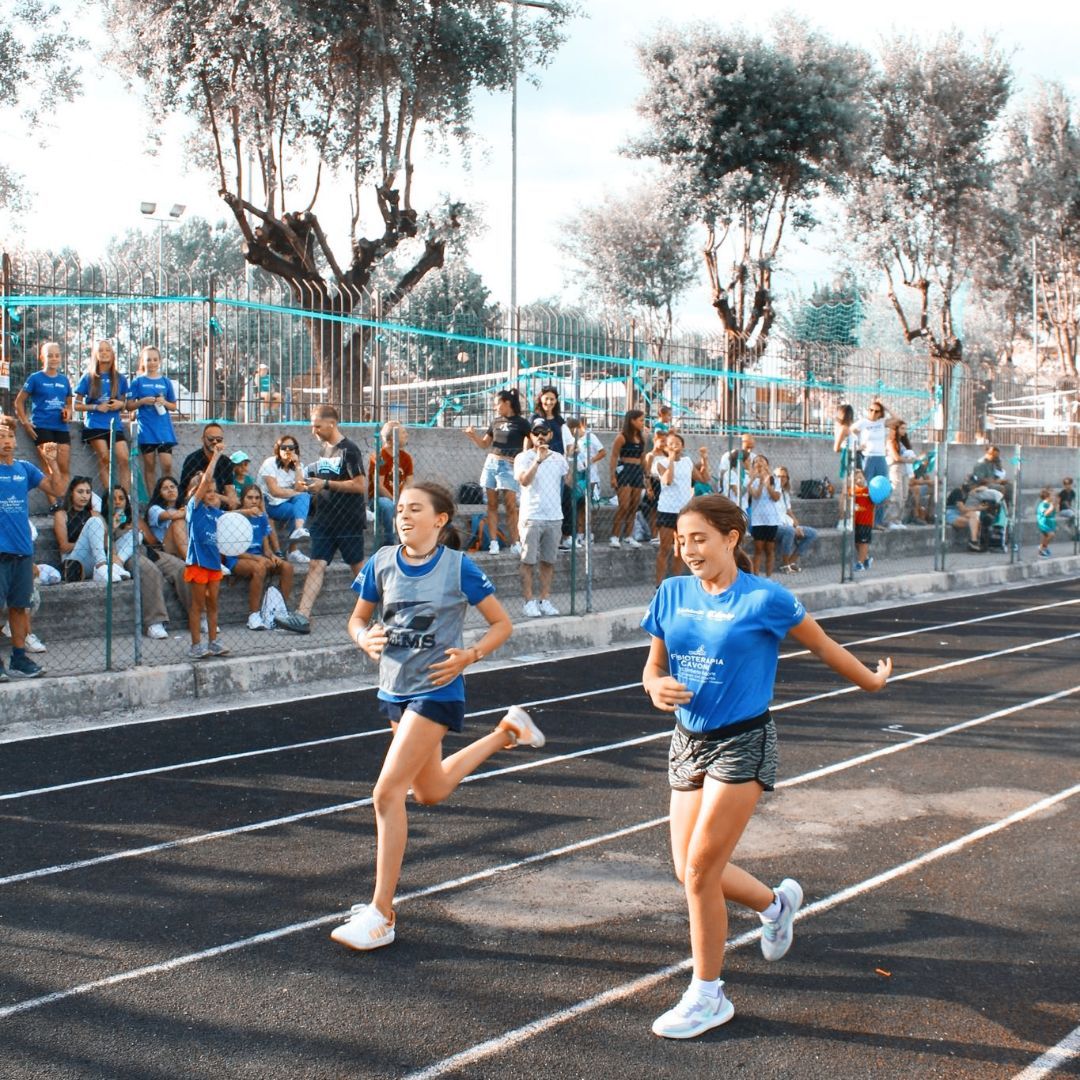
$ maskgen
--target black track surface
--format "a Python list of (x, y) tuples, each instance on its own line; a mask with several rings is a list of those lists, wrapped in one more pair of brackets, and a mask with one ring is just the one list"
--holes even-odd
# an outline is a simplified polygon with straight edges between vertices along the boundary
[[(442, 806), (410, 808), (410, 845), (399, 894), (397, 942), (372, 954), (349, 953), (329, 942), (327, 917), (370, 895), (375, 845), (370, 793), (388, 742), (368, 691), (209, 716), (187, 717), (0, 746), (0, 795), (277, 747), (277, 752), (0, 800), (0, 1077), (207, 1078), (401, 1077), (683, 960), (688, 954), (685, 907), (668, 871), (664, 824), (461, 885), (457, 879), (665, 816), (666, 724), (638, 687), (643, 647), (469, 676), (469, 735), (483, 732), (509, 703), (564, 699), (530, 707), (549, 738), (546, 748), (499, 754)], [(755, 942), (730, 951), (725, 974), (736, 1020), (690, 1043), (658, 1041), (648, 1027), (683, 992), (687, 974), (673, 975), (462, 1065), (450, 1075), (475, 1077), (872, 1077), (1012, 1077), (1078, 1025), (1074, 885), (1080, 800), (1073, 797), (799, 922), (790, 956), (766, 965)], [(1077, 784), (1077, 693), (919, 744), (911, 739), (1080, 684), (1080, 637), (1038, 645), (1080, 631), (1080, 581), (829, 619), (826, 629), (844, 643), (907, 630), (915, 634), (853, 648), (866, 662), (891, 654), (899, 675), (958, 660), (973, 662), (895, 682), (882, 695), (836, 694), (778, 710), (783, 778), (797, 780), (811, 770), (901, 743), (907, 749), (779, 790), (762, 802), (744, 864), (768, 882), (796, 875), (810, 905)], [(781, 660), (777, 705), (843, 689), (836, 676), (809, 656)], [(589, 874), (599, 867), (621, 899), (595, 919), (589, 911)], [(136, 977), (65, 996), (66, 991), (144, 968)], [(293, 816), (283, 823), (208, 839), (206, 835)], [(994, 614), (1003, 618), (940, 629), (927, 627)], [(757, 924), (733, 912), (732, 937)], [(212, 954), (167, 969), (161, 965), (206, 951)], [(293, 744), (358, 735), (300, 749)], [(158, 844), (158, 850), (99, 861)]]

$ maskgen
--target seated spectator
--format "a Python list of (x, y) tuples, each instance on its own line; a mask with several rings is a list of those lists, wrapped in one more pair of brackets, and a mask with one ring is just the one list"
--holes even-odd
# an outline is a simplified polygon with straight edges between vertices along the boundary
[[(54, 531), (62, 562), (62, 576), (65, 581), (95, 580), (103, 583), (109, 577), (109, 561), (106, 549), (107, 541), (105, 524), (102, 516), (93, 510), (91, 502), (91, 479), (84, 476), (74, 476), (69, 484), (61, 509), (54, 512)], [(123, 568), (119, 553), (114, 546), (112, 577), (115, 582), (131, 576)]]
[(374, 453), (370, 454), (368, 460), (368, 492), (377, 492), (376, 509), (376, 540), (378, 547), (397, 543), (394, 520), (396, 510), (393, 486), (394, 470), (393, 447), (393, 432), (398, 431), (398, 448), (397, 489), (399, 493), (412, 482), (414, 471), (413, 459), (404, 448), (408, 441), (408, 430), (398, 420), (390, 420), (383, 425), (380, 436), (381, 444), (379, 464), (377, 473)]
[(262, 492), (258, 486), (251, 485), (245, 490), (240, 512), (248, 516), (252, 526), (252, 543), (244, 554), (234, 557), (227, 557), (223, 560), (234, 579), (243, 578), (249, 581), (248, 601), (249, 605), (248, 629), (255, 631), (274, 628), (265, 624), (261, 615), (264, 588), (268, 578), (277, 575), (280, 579), (282, 595), (287, 603), (290, 599), (293, 582), (293, 565), (277, 554), (277, 538), (265, 509)]
[(264, 363), (257, 366), (254, 381), (255, 390), (260, 406), (261, 420), (266, 421), (280, 419), (282, 400), (282, 394), (271, 378), (269, 366)]
[(202, 434), (201, 447), (188, 455), (183, 462), (179, 484), (181, 491), (187, 492), (194, 476), (203, 472), (207, 467), (216, 450), (222, 451), (217, 455), (212, 479), (216, 490), (221, 497), (221, 504), (224, 510), (235, 510), (239, 503), (233, 483), (234, 466), (230, 458), (225, 452), (225, 438), (223, 428), (217, 422), (209, 422), (204, 427)]
[(248, 475), (251, 458), (242, 450), (237, 450), (230, 455), (230, 460), (233, 465), (233, 476), (232, 485), (236, 495), (238, 508), (242, 506), (244, 494), (248, 488), (255, 484), (255, 480)]
[(983, 550), (979, 543), (980, 533), (980, 513), (978, 503), (971, 499), (971, 486), (965, 483), (949, 492), (946, 499), (945, 523), (959, 531), (967, 529), (969, 536), (968, 549), (975, 551)]
[(300, 541), (310, 536), (305, 524), (310, 513), (311, 497), (299, 457), (299, 446), (295, 436), (287, 434), (276, 439), (272, 455), (263, 461), (258, 472), (258, 481), (263, 491), (267, 513), (271, 520), (284, 525), (289, 534), (287, 558), (293, 563), (306, 564), (309, 558), (296, 547)]
[(786, 467), (780, 466), (775, 469), (774, 476), (780, 486), (780, 496), (781, 520), (778, 526), (776, 543), (780, 554), (782, 571), (788, 573), (800, 572), (802, 568), (799, 561), (803, 555), (812, 549), (817, 539), (817, 531), (809, 526), (801, 525), (793, 511), (789, 472)]
[(1013, 493), (1012, 484), (1008, 479), (1005, 467), (1001, 460), (999, 449), (993, 445), (989, 445), (986, 450), (983, 457), (976, 464), (970, 476), (970, 484), (975, 488), (983, 486), (995, 489), (1001, 492), (1007, 504), (1011, 506)]
[(924, 444), (924, 451), (911, 463), (912, 475), (909, 481), (909, 489), (911, 505), (911, 517), (914, 522), (926, 524), (934, 519), (934, 497), (935, 493), (934, 474), (936, 470), (936, 461), (937, 451), (932, 444)]
[(140, 524), (148, 557), (164, 577), (171, 582), (185, 611), (189, 609), (191, 600), (190, 587), (184, 576), (185, 564), (183, 554), (187, 548), (187, 531), (184, 511), (179, 505), (179, 488), (173, 476), (160, 477), (155, 485), (143, 520)]
[(1075, 505), (1075, 493), (1072, 477), (1065, 477), (1062, 481), (1062, 486), (1058, 494), (1058, 512), (1066, 526), (1075, 536), (1077, 532), (1077, 519)]

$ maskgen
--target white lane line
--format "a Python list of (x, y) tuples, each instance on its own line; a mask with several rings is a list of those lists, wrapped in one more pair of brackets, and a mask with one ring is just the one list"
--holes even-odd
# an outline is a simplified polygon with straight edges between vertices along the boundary
[[(141, 977), (173, 970), (196, 962), (267, 942), (340, 920), (349, 913), (342, 911), (300, 922), (166, 961), (99, 979), (66, 990), (54, 992), (0, 1009), (0, 1018)], [(664, 816), (528, 856), (522, 859), (488, 868), (457, 878), (441, 882), (395, 897), (396, 906), (414, 899), (449, 891), (531, 865), (560, 857), (666, 824), (670, 817)], [(870, 759), (910, 748), (914, 742), (885, 748), (872, 754), (864, 755), (779, 782), (777, 788), (796, 786), (862, 763)], [(1078, 686), (1069, 691), (1038, 699), (948, 728), (921, 738), (924, 742), (979, 723), (1041, 704), (1080, 690)], [(689, 966), (687, 962), (665, 970), (669, 974)], [(641, 743), (653, 740), (657, 736), (647, 736), (635, 741)], [(752, 940), (760, 931), (754, 931), (746, 940)], [(584, 756), (588, 751), (581, 751), (572, 756)], [(743, 943), (739, 937), (731, 947)], [(811, 905), (805, 910), (816, 910), (815, 905)]]
[[(391, 728), (387, 727), (248, 751), (156, 767), (13, 792), (0, 794), (0, 802), (107, 783), (218, 764), (272, 754), (287, 752), (390, 733)], [(622, 691), (640, 686), (639, 681), (604, 688), (518, 703), (527, 708)], [(495, 708), (466, 713), (466, 718), (473, 718), (506, 711), (507, 705)]]
[(1077, 1027), (1062, 1040), (1014, 1077), (1014, 1080), (1042, 1080), (1057, 1069), (1064, 1066), (1080, 1053), (1080, 1027)]
[[(88, 858), (0, 877), (0, 886), (8, 885), (118, 861), (177, 849), (201, 843), (293, 824), (300, 821), (362, 808), (371, 804), (371, 797), (359, 799), (230, 828)], [(532, 760), (522, 763), (473, 774), (463, 780), (463, 784), (542, 767), (561, 762), (627, 748), (670, 737), (670, 728), (662, 731), (597, 747)], [(914, 738), (905, 743), (896, 744), (866, 753), (850, 760), (852, 764), (859, 764), (982, 723), (1074, 694), (1080, 687), (1073, 687)], [(772, 707), (774, 713), (847, 693), (857, 688), (846, 687), (807, 698), (781, 703)], [(894, 676), (893, 681), (982, 659), (978, 657)], [(843, 762), (838, 765), (823, 767), (827, 771), (837, 771), (851, 766)], [(800, 781), (781, 781), (777, 787)], [(1051, 644), (1063, 639), (1050, 639)]]
[[(172, 764), (1, 794), (0, 802), (53, 793), (101, 784), (190, 769), (272, 754), (289, 752), (386, 733), (390, 728), (382, 727), (372, 730), (301, 742)], [(847, 648), (989, 621), (1078, 604), (1080, 600), (1067, 600), (962, 620), (859, 639), (848, 643)], [(618, 692), (637, 687), (639, 683), (635, 682), (554, 697), (516, 703), (526, 708)], [(501, 706), (467, 713), (465, 718), (475, 718), (504, 712), (507, 706)], [(810, 655), (809, 649), (780, 654), (780, 659), (789, 659)]]
[[(634, 996), (675, 975), (692, 968), (692, 958), (666, 967), (509, 1031), (407, 1075), (402, 1080), (431, 1080), (504, 1052), (532, 1038), (588, 1013)], [(895, 867), (803, 907), (796, 917), (800, 920), (825, 912), (945, 857), (959, 852), (978, 841), (1048, 809), (1080, 792), (1080, 784), (1041, 800), (996, 822), (978, 829)], [(740, 935), (727, 944), (728, 950), (742, 947), (760, 937), (761, 928)]]

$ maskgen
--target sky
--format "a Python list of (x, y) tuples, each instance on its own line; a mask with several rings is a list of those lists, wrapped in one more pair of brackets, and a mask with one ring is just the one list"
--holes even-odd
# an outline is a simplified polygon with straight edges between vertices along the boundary
[[(596, 203), (606, 191), (623, 192), (639, 179), (643, 166), (618, 153), (638, 122), (633, 106), (642, 86), (633, 47), (658, 26), (656, 0), (582, 0), (583, 16), (569, 24), (568, 39), (536, 89), (522, 82), (519, 92), (518, 159), (518, 299), (522, 303), (568, 295), (564, 261), (557, 248), (561, 224), (580, 207)], [(56, 113), (44, 148), (9, 115), (0, 117), (1, 152), (24, 173), (33, 197), (31, 209), (16, 222), (0, 214), (0, 246), (55, 250), (70, 244), (87, 260), (102, 254), (109, 237), (131, 228), (158, 228), (140, 216), (139, 203), (152, 200), (165, 209), (176, 202), (213, 221), (227, 216), (212, 176), (193, 171), (183, 159), (183, 123), (168, 126), (157, 156), (148, 156), (147, 120), (139, 95), (92, 55), (84, 58), (85, 95)], [(991, 32), (1012, 57), (1019, 92), (1040, 77), (1059, 80), (1080, 101), (1080, 5), (1040, 5), (1036, 10), (1009, 1), (911, 0), (889, 6), (842, 0), (795, 1), (757, 0), (745, 10), (719, 7), (714, 0), (675, 0), (665, 8), (670, 22), (715, 21), (718, 9), (748, 29), (767, 33), (770, 20), (783, 11), (795, 11), (836, 39), (873, 48), (883, 35), (916, 30), (923, 38), (957, 25), (972, 39)], [(486, 227), (470, 248), (470, 259), (498, 300), (508, 298), (510, 273), (510, 95), (481, 97), (476, 106), (477, 138), (467, 172), (456, 155), (419, 164), (414, 202), (420, 208), (447, 192), (476, 204)], [(836, 262), (829, 252), (833, 238), (819, 229), (810, 245), (788, 241), (776, 283), (779, 291), (804, 291), (831, 277)], [(341, 254), (348, 245), (348, 194), (324, 184), (316, 209), (332, 244)], [(715, 328), (703, 277), (680, 307), (679, 320), (687, 327)], [(93, 7), (77, 15), (79, 28), (100, 53), (102, 38)], [(61, 7), (76, 11), (76, 0), (59, 0)]]

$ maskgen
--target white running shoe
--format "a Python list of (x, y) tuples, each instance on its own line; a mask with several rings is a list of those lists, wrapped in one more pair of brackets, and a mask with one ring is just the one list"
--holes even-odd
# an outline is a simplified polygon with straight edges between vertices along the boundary
[(768, 921), (762, 918), (761, 950), (765, 959), (769, 961), (779, 960), (787, 953), (793, 941), (793, 921), (803, 902), (803, 891), (798, 882), (793, 879), (784, 879), (774, 891), (782, 906), (781, 913), (775, 921)]
[(518, 542), (514, 542), (516, 543), (511, 544), (510, 550), (512, 554), (520, 554), (522, 549), (521, 548), (521, 544)]
[(162, 623), (154, 623), (148, 627), (146, 633), (147, 637), (157, 640), (163, 640), (169, 637), (168, 631)]
[(396, 914), (392, 912), (388, 920), (373, 904), (353, 905), (347, 921), (333, 930), (330, 935), (331, 939), (353, 950), (364, 951), (372, 950), (392, 943), (395, 938)]
[(530, 599), (523, 604), (523, 613), (526, 617), (533, 618), (541, 617), (542, 613), (540, 605), (535, 599)]
[(310, 538), (310, 534), (307, 529), (301, 526), (294, 529), (289, 538), (290, 541), (297, 541)]
[[(109, 580), (110, 572), (110, 567), (106, 564), (101, 564), (95, 568), (93, 576), (94, 581), (100, 583), (105, 583)], [(130, 577), (129, 573), (117, 564), (113, 563), (111, 566), (111, 578), (114, 583), (122, 581)]]
[(569, 535), (561, 538), (559, 546), (560, 550), (570, 550), (573, 545), (573, 539)]
[(614, 548), (621, 548), (621, 543), (619, 537), (612, 536), (609, 540), (609, 545)]
[(266, 629), (265, 624), (259, 611), (250, 612), (247, 622), (247, 629), (254, 631), (262, 631)]
[(30, 632), (25, 635), (24, 647), (27, 652), (34, 653), (43, 653), (47, 651), (47, 647), (44, 644), (34, 633)]
[(684, 994), (679, 1004), (656, 1019), (652, 1026), (653, 1033), (664, 1038), (689, 1039), (730, 1021), (734, 1015), (734, 1008), (723, 992), (723, 985), (721, 981), (719, 995), (715, 998), (690, 988)]
[(633, 548), (639, 548), (642, 546), (641, 543), (632, 537), (628, 537), (622, 542), (627, 546)]
[(296, 565), (305, 565), (310, 562), (310, 558), (305, 554), (297, 549), (289, 552), (287, 556), (288, 561)]
[(499, 730), (507, 731), (514, 737), (516, 745), (526, 745), (536, 748), (543, 747), (546, 740), (543, 734), (526, 711), (518, 706), (511, 706), (497, 726)]
[(556, 616), (560, 614), (558, 610), (549, 599), (546, 598), (539, 601), (539, 609), (541, 614), (547, 616)]
[(500, 550), (500, 546), (498, 540), (491, 540), (488, 546), (488, 552), (491, 554), (499, 554)]

